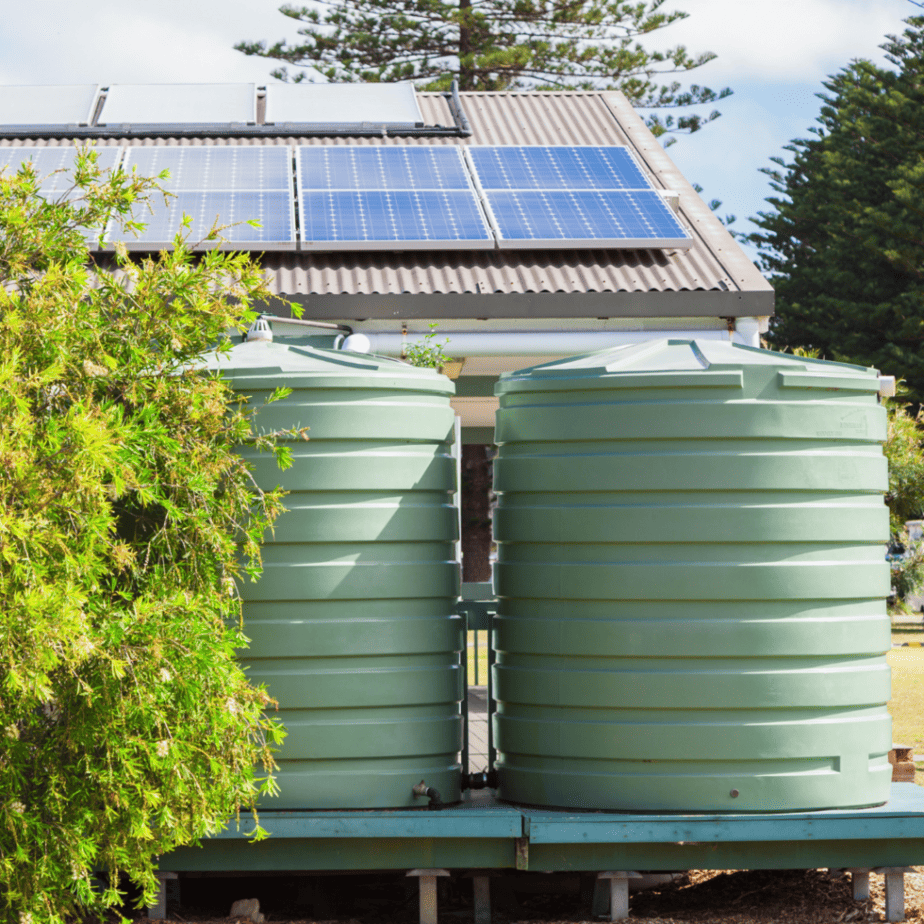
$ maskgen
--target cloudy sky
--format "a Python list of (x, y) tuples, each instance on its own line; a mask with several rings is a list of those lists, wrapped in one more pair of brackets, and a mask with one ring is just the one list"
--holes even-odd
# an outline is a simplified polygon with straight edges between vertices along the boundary
[[(722, 212), (738, 215), (737, 229), (749, 230), (748, 218), (762, 209), (769, 189), (760, 169), (794, 137), (804, 137), (817, 114), (822, 80), (859, 56), (882, 62), (881, 43), (885, 35), (902, 31), (902, 19), (920, 10), (908, 0), (667, 0), (666, 7), (688, 11), (689, 18), (647, 38), (651, 48), (684, 43), (691, 52), (714, 51), (718, 59), (689, 75), (693, 81), (716, 89), (730, 85), (735, 95), (721, 102), (722, 117), (694, 136), (682, 137), (669, 152), (689, 179), (704, 188), (703, 196), (723, 200)], [(0, 37), (0, 84), (67, 83), (267, 81), (271, 62), (244, 56), (231, 48), (236, 40), (293, 38), (295, 24), (276, 11), (281, 0), (160, 0), (155, 4), (126, 0), (37, 0), (29, 4), (6, 5)]]

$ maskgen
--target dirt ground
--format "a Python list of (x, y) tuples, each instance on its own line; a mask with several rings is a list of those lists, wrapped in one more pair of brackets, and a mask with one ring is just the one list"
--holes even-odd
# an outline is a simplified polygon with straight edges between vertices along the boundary
[[(661, 889), (631, 894), (629, 920), (654, 924), (848, 924), (885, 920), (883, 876), (871, 874), (871, 898), (863, 902), (853, 902), (849, 875), (827, 870), (759, 871), (691, 871), (682, 880)], [(229, 908), (234, 899), (258, 896), (268, 924), (416, 924), (418, 917), (416, 882), (389, 874), (327, 877), (189, 880), (183, 882), (183, 903), (169, 902), (167, 920), (184, 924), (233, 924), (241, 919), (221, 918), (219, 908)], [(573, 924), (602, 920), (590, 915), (591, 876), (516, 874), (492, 881), (492, 921), (496, 924), (567, 922)], [(439, 914), (440, 924), (469, 924), (472, 920), (471, 880), (459, 874), (440, 881)], [(924, 866), (905, 876), (906, 920), (924, 924)]]

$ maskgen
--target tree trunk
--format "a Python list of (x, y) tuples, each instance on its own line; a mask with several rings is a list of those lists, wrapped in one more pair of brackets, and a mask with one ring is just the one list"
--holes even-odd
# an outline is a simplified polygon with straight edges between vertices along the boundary
[(463, 445), (462, 450), (462, 488), (461, 493), (462, 515), (462, 564), (463, 582), (489, 582), (492, 576), (490, 560), (491, 540), (491, 516), (490, 501), (492, 489), (492, 464), (485, 445)]
[(475, 79), (473, 63), (468, 60), (472, 50), (471, 27), (470, 19), (471, 13), (471, 0), (459, 0), (459, 90), (468, 91), (475, 89), (474, 84)]

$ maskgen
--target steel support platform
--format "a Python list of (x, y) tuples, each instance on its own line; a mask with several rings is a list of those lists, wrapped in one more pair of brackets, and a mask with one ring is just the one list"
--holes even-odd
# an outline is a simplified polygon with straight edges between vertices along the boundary
[(261, 811), (260, 823), (271, 836), (257, 843), (249, 840), (254, 821), (248, 815), (195, 847), (182, 847), (161, 858), (160, 869), (172, 872), (214, 872), (451, 869), (512, 869), (542, 871), (841, 868), (870, 869), (924, 865), (924, 789), (912, 783), (894, 783), (888, 804), (868, 809), (756, 814), (647, 814), (539, 809), (498, 803), (489, 790), (467, 794), (462, 803), (441, 810)]

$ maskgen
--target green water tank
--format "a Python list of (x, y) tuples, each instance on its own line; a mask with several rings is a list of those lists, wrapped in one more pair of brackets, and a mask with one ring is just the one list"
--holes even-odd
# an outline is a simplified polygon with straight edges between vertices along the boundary
[(454, 414), (448, 402), (455, 386), (440, 374), (385, 358), (256, 340), (233, 347), (229, 356), (212, 363), (257, 407), (280, 385), (293, 389), (291, 396), (259, 409), (257, 421), (263, 431), (307, 426), (309, 439), (291, 441), (292, 467), (281, 472), (270, 455), (248, 453), (258, 485), (286, 488), (285, 512), (263, 548), (264, 572), (258, 582), (243, 584), (245, 632), (252, 641), (244, 656), (252, 680), (265, 683), (279, 703), (278, 715), (289, 733), (278, 754), (280, 796), (264, 800), (265, 809), (314, 809), (426, 807), (428, 798), (413, 795), (412, 787), (423, 780), (448, 803), (460, 799), (462, 621), (454, 612), (460, 583), (454, 545), (458, 537), (458, 514), (452, 500), (457, 478), (452, 449)]
[(506, 373), (498, 384), (495, 532), (498, 545), (494, 688), (499, 707), (494, 720), (500, 798), (514, 802), (582, 809), (699, 812), (763, 812), (869, 806), (887, 801), (890, 785), (891, 722), (885, 706), (890, 696), (887, 541), (885, 411), (878, 403), (879, 375), (872, 369), (806, 359), (715, 341), (661, 340)]

